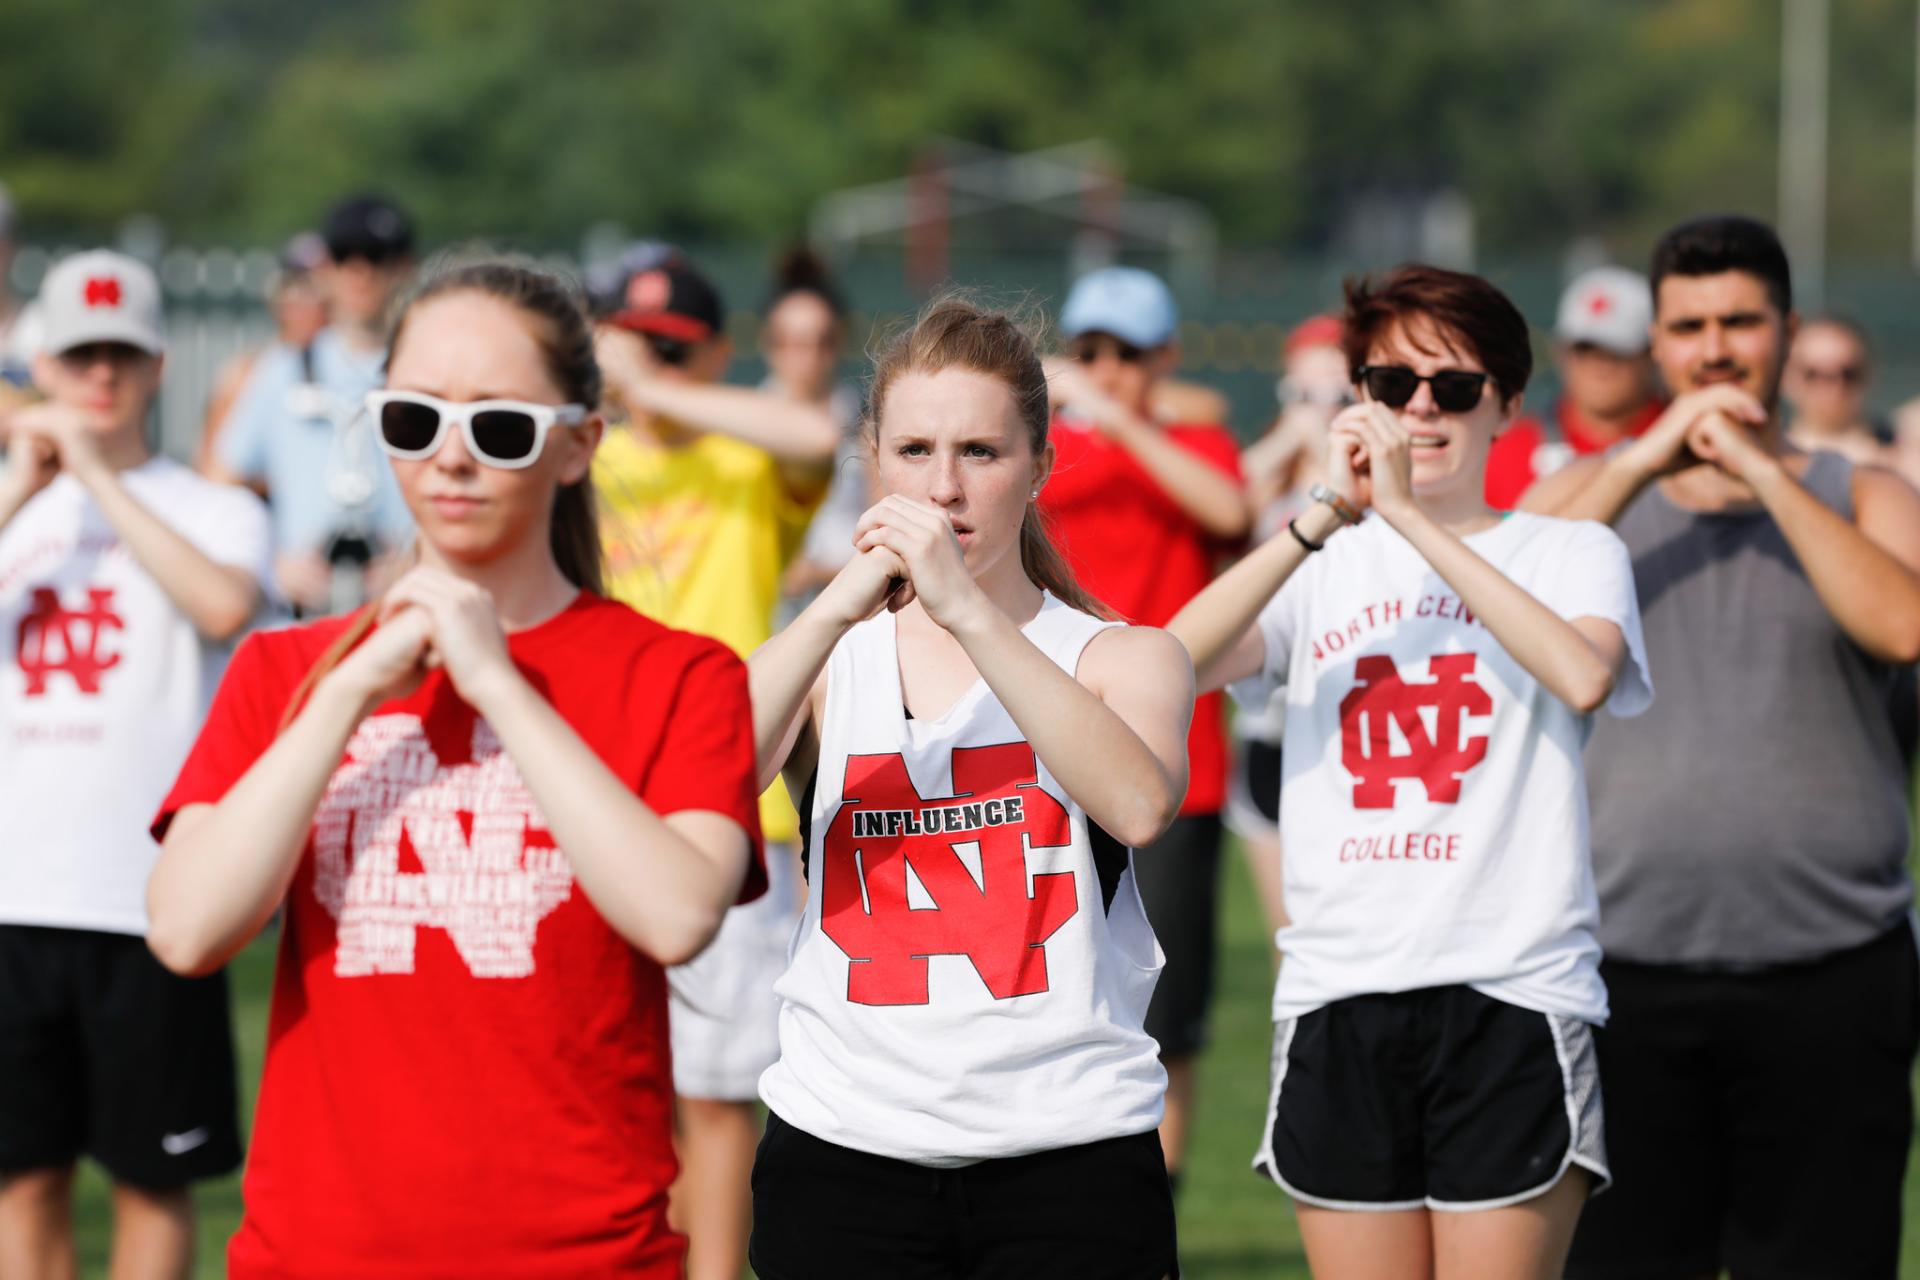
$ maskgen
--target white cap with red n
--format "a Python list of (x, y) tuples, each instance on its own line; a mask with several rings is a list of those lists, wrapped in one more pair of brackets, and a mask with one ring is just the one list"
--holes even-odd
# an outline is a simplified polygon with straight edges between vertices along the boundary
[(1631, 270), (1616, 266), (1602, 266), (1584, 273), (1569, 284), (1561, 297), (1555, 336), (1566, 344), (1592, 344), (1621, 355), (1638, 355), (1648, 351), (1653, 314), (1651, 293), (1647, 278)]
[(72, 254), (55, 264), (45, 276), (37, 299), (43, 328), (40, 348), (54, 355), (90, 343), (124, 343), (158, 356), (165, 347), (160, 287), (152, 271), (137, 259), (105, 249)]

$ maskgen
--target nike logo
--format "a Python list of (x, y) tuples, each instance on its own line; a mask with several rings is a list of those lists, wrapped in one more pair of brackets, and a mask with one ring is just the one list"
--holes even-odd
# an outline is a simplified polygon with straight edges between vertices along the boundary
[(204, 1125), (181, 1133), (170, 1133), (162, 1135), (160, 1142), (163, 1149), (168, 1155), (178, 1156), (193, 1150), (205, 1144), (210, 1139), (210, 1132)]

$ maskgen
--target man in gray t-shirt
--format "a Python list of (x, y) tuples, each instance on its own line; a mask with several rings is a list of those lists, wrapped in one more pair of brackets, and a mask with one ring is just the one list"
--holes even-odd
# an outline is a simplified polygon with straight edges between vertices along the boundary
[(1543, 480), (1523, 506), (1612, 524), (1632, 551), (1649, 658), (1663, 693), (1651, 715), (1596, 725), (1586, 756), (1611, 1020), (1598, 1041), (1615, 1191), (1588, 1207), (1566, 1272), (1570, 1277), (1739, 1275), (1893, 1276), (1898, 1261), (1903, 1177), (1912, 1127), (1910, 1075), (1919, 1029), (1905, 767), (1888, 712), (1895, 672), (1920, 658), (1920, 497), (1894, 474), (1788, 444), (1777, 409), (1779, 377), (1795, 327), (1787, 259), (1771, 229), (1747, 218), (1713, 216), (1672, 229), (1655, 251), (1653, 353), (1677, 400), (1641, 438)]

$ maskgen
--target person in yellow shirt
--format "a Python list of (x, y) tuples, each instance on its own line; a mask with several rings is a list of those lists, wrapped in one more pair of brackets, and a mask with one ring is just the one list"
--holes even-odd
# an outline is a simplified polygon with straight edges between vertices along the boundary
[[(662, 623), (722, 640), (744, 658), (770, 637), (782, 577), (827, 489), (840, 428), (827, 411), (756, 390), (718, 385), (732, 357), (719, 293), (678, 255), (657, 255), (616, 279), (600, 298), (596, 344), (613, 422), (595, 458), (594, 477), (610, 594)], [(750, 1219), (750, 1172), (758, 1137), (757, 1078), (778, 1056), (775, 981), (782, 970), (797, 903), (797, 815), (778, 782), (760, 802), (771, 887), (764, 899), (732, 911), (715, 942), (699, 958), (670, 972), (670, 1016), (682, 1172), (672, 1194), (672, 1218), (689, 1237), (689, 1277), (734, 1279), (743, 1270)]]

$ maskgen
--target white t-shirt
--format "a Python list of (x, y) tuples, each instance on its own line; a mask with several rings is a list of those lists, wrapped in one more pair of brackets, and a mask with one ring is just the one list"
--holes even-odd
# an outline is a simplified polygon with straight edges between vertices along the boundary
[[(0, 810), (7, 832), (0, 844), (0, 922), (145, 934), (145, 883), (158, 851), (147, 829), (197, 733), (230, 648), (205, 641), (123, 543), (77, 479), (61, 474), (0, 530), (0, 638), (8, 657), (0, 671)], [(214, 560), (242, 568), (264, 586), (270, 574), (269, 524), (263, 503), (245, 489), (213, 483), (168, 458), (155, 458), (120, 475), (135, 498)]]
[[(1141, 904), (1128, 851), (1108, 841), (1096, 852), (1084, 811), (1069, 798), (983, 680), (937, 720), (907, 720), (902, 706), (894, 614), (884, 612), (850, 630), (831, 654), (810, 830), (810, 894), (780, 981), (779, 1060), (760, 1078), (761, 1097), (787, 1123), (838, 1146), (943, 1168), (1144, 1133), (1160, 1124), (1166, 1077), (1143, 1020), (1163, 959)], [(1049, 597), (1023, 632), (1070, 674), (1087, 642), (1109, 625)]]
[[(1233, 686), (1234, 697), (1257, 708), (1281, 684), (1287, 702), (1281, 814), (1285, 895), (1292, 923), (1276, 935), (1285, 958), (1274, 999), (1275, 1018), (1291, 1018), (1352, 995), (1461, 984), (1522, 1007), (1600, 1024), (1606, 1020), (1582, 753), (1590, 722), (1546, 690), (1512, 658), (1405, 539), (1378, 517), (1337, 534), (1299, 569), (1258, 617), (1267, 652), (1263, 673)], [(1517, 513), (1465, 542), (1506, 576), (1563, 618), (1595, 617), (1620, 626), (1629, 654), (1607, 706), (1618, 717), (1643, 712), (1652, 696), (1629, 555), (1619, 538), (1602, 525)]]

